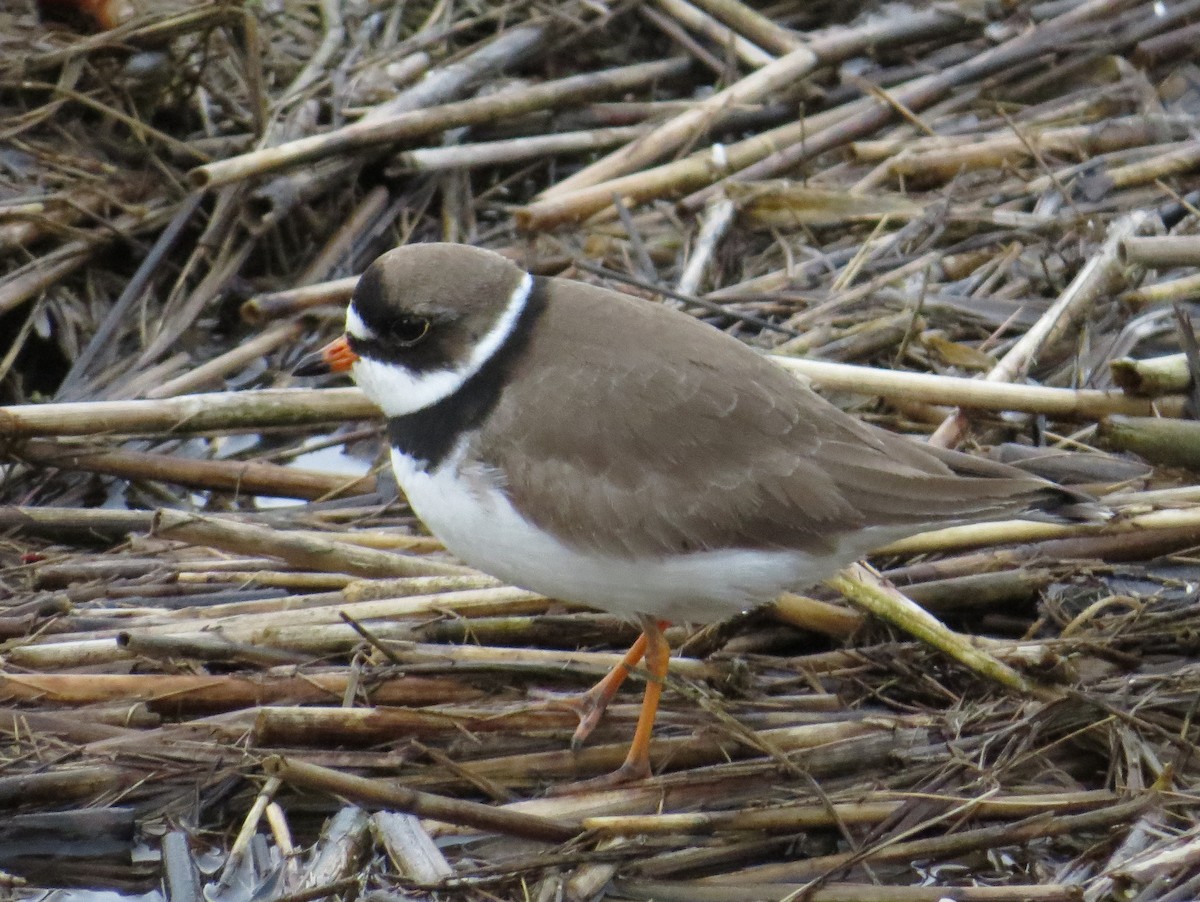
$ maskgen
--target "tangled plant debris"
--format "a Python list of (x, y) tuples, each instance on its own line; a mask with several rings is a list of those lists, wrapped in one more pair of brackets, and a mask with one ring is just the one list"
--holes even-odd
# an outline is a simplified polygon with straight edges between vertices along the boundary
[[(1199, 291), (1197, 3), (1108, 0), (918, 4), (587, 0), (487, 2), (28, 0), (0, 9), (0, 576), (0, 878), (25, 899), (62, 885), (206, 897), (745, 900), (1193, 900), (1200, 892), (1196, 743), (1200, 490), (1194, 488), (1196, 344), (1187, 318)], [(915, 537), (873, 560), (897, 587), (952, 628), (951, 638), (1020, 676), (1005, 683), (820, 588), (708, 630), (678, 624), (652, 779), (617, 790), (562, 796), (554, 788), (619, 764), (637, 708), (617, 703), (586, 748), (569, 750), (574, 715), (554, 704), (614, 664), (634, 626), (504, 585), (460, 565), (422, 531), (381, 469), (376, 414), (354, 389), (297, 386), (292, 365), (335, 332), (357, 274), (385, 248), (434, 239), (486, 245), (538, 272), (594, 281), (687, 311), (765, 351), (855, 413), (942, 444), (1001, 455), (1100, 496), (1116, 515), (1098, 524), (1002, 523)]]

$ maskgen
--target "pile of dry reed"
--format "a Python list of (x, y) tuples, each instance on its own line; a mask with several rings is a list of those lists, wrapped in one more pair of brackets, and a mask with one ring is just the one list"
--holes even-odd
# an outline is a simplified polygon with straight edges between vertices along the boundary
[[(1200, 507), (1186, 467), (1198, 465), (1191, 378), (1200, 365), (1187, 315), (1200, 289), (1198, 0), (857, 4), (709, 0), (490, 2), (28, 0), (0, 9), (0, 519), (0, 880), (30, 899), (52, 885), (165, 890), (171, 901), (210, 898), (805, 900), (1190, 900), (1200, 894), (1197, 735)], [(1119, 513), (1105, 525), (1004, 524), (916, 538), (874, 560), (913, 599), (954, 628), (936, 649), (831, 593), (781, 602), (718, 629), (673, 628), (676, 655), (654, 751), (656, 777), (620, 790), (560, 796), (553, 789), (618, 764), (637, 709), (625, 695), (584, 750), (568, 750), (574, 715), (553, 703), (597, 678), (633, 636), (630, 624), (507, 587), (462, 567), (422, 532), (379, 468), (376, 414), (353, 389), (297, 389), (288, 373), (301, 354), (332, 334), (355, 277), (382, 249), (432, 239), (491, 246), (536, 271), (594, 280), (687, 310), (770, 352), (857, 413), (946, 445), (1082, 451), (1056, 477), (1087, 485)], [(356, 454), (352, 475), (330, 472), (339, 446)]]

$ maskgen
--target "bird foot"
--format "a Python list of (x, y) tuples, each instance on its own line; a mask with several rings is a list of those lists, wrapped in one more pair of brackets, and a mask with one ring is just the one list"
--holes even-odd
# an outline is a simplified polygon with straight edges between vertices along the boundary
[(648, 758), (644, 761), (632, 762), (627, 760), (613, 772), (593, 778), (557, 785), (550, 790), (550, 795), (557, 796), (616, 789), (622, 786), (649, 778), (652, 774)]
[(578, 750), (599, 724), (611, 699), (593, 690), (568, 696), (537, 693), (543, 695), (545, 707), (551, 710), (568, 711), (578, 717), (579, 721), (570, 741), (572, 750)]

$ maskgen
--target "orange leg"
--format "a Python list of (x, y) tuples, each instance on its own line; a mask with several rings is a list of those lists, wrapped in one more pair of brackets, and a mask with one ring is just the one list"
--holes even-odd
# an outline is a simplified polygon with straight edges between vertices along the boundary
[(595, 729), (611, 701), (634, 667), (642, 660), (647, 643), (647, 633), (643, 632), (634, 643), (621, 661), (610, 670), (608, 674), (573, 703), (572, 707), (577, 709), (580, 717), (580, 722), (573, 735), (571, 742), (573, 748), (580, 746)]
[[(644, 630), (620, 662), (611, 669), (608, 674), (589, 690), (572, 702), (570, 706), (579, 716), (580, 722), (571, 740), (572, 747), (577, 748), (588, 738), (598, 724), (608, 706), (627, 678), (630, 672), (643, 658), (647, 643), (647, 632)], [(651, 621), (644, 619), (655, 625), (660, 632), (670, 624), (667, 620)]]
[(624, 763), (612, 776), (614, 782), (643, 779), (651, 775), (649, 745), (663, 687), (669, 664), (670, 649), (664, 637), (660, 623), (648, 617), (643, 617), (643, 636), (647, 639), (644, 655), (650, 676), (646, 686), (643, 703), (634, 737)]
[(639, 658), (644, 656), (649, 676), (635, 734), (624, 763), (611, 774), (559, 787), (559, 791), (569, 792), (609, 788), (627, 782), (651, 776), (649, 745), (669, 662), (670, 649), (662, 632), (666, 622), (642, 616), (643, 634), (620, 664), (588, 694), (600, 699), (605, 691), (611, 689), (608, 698), (625, 679), (629, 671)]

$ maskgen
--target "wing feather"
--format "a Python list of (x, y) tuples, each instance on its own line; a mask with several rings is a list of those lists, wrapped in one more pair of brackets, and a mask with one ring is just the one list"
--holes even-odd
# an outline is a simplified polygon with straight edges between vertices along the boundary
[(846, 535), (868, 526), (913, 526), (913, 533), (930, 523), (997, 516), (1024, 505), (1045, 483), (1009, 467), (927, 447), (860, 422), (834, 408), (775, 365), (729, 336), (683, 315), (600, 288), (547, 279), (547, 305), (499, 403), (474, 440), (476, 453), (497, 463), (507, 492), (527, 518), (581, 548), (622, 555), (664, 554), (705, 549), (776, 547), (827, 553)]

